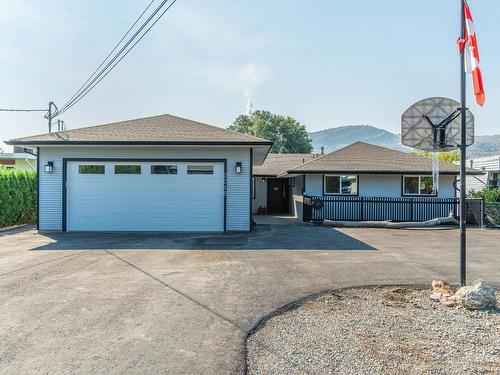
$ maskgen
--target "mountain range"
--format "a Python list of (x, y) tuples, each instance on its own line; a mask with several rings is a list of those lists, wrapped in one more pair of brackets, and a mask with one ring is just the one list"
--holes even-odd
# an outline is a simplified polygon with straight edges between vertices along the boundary
[[(401, 144), (400, 135), (369, 125), (351, 125), (347, 126), (341, 126), (308, 133), (312, 141), (314, 152), (319, 152), (323, 146), (325, 153), (331, 152), (355, 142), (360, 141), (402, 151), (409, 151), (409, 148)], [(468, 155), (473, 156), (484, 156), (494, 154), (500, 154), (500, 135), (476, 135), (474, 144), (468, 148)]]

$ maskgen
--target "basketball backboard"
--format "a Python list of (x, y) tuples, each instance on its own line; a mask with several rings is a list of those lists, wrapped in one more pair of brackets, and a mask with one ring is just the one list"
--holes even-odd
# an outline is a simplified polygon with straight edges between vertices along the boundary
[[(431, 152), (440, 151), (448, 151), (460, 147), (461, 122), (460, 105), (456, 100), (442, 97), (431, 97), (419, 101), (410, 107), (403, 113), (401, 121), (401, 140), (404, 145)], [(474, 118), (471, 112), (467, 109), (466, 124), (466, 146), (471, 146), (474, 142)]]

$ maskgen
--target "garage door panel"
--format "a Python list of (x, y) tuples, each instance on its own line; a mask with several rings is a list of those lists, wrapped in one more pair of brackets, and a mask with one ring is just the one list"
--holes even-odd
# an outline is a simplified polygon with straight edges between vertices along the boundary
[[(105, 174), (79, 174), (79, 164), (97, 164), (99, 163), (68, 161), (67, 206), (67, 230), (86, 231), (224, 231), (224, 170), (223, 163), (191, 162), (156, 162), (152, 163), (140, 162), (105, 162)], [(115, 174), (115, 165), (140, 165), (142, 174)], [(177, 174), (151, 174), (151, 165), (177, 165)], [(188, 165), (213, 165), (213, 174), (187, 174)]]

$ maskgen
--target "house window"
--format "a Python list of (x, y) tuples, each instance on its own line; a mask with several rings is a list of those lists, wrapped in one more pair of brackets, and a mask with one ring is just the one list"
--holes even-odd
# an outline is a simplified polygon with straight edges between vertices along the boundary
[(80, 165), (78, 166), (79, 172), (79, 174), (105, 174), (105, 166), (103, 165)]
[(499, 189), (500, 187), (500, 172), (488, 172), (488, 188), (491, 189)]
[(358, 195), (358, 180), (357, 176), (353, 175), (341, 176), (343, 175), (325, 175), (323, 183), (324, 185), (324, 194), (329, 195)]
[(116, 165), (114, 166), (115, 174), (141, 174), (141, 166), (139, 165)]
[(433, 189), (433, 180), (432, 176), (403, 176), (403, 195), (436, 195), (436, 193)]
[(151, 174), (177, 174), (177, 165), (152, 165), (151, 168)]
[(187, 168), (187, 174), (212, 174), (214, 173), (214, 169), (213, 165), (188, 165)]

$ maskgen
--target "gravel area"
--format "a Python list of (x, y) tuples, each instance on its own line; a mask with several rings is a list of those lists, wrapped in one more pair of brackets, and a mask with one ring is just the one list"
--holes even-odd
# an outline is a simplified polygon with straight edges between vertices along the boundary
[(247, 358), (248, 374), (473, 374), (500, 374), (500, 308), (474, 313), (461, 308), (447, 308), (429, 300), (430, 290), (395, 288), (354, 289), (328, 294), (307, 302), (296, 308), (270, 319), (247, 339)]

